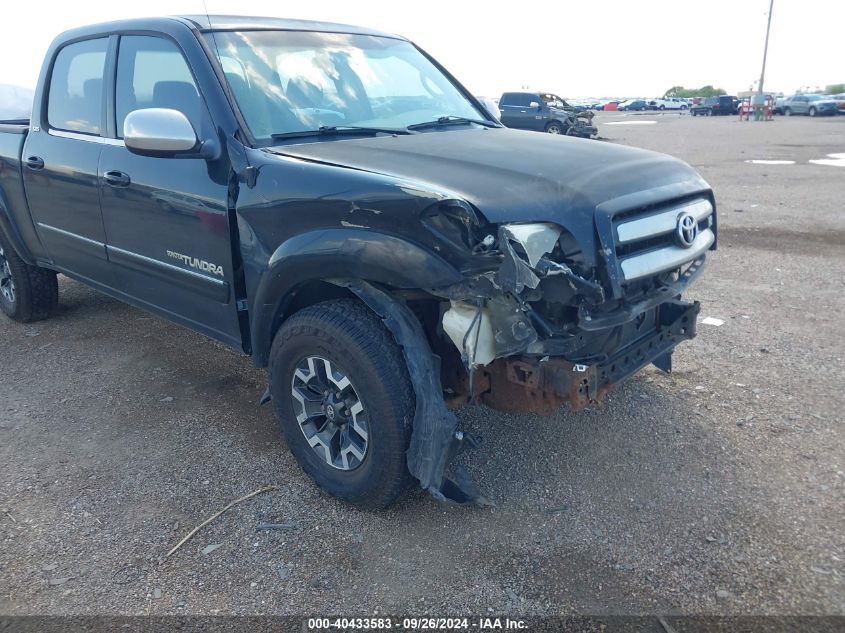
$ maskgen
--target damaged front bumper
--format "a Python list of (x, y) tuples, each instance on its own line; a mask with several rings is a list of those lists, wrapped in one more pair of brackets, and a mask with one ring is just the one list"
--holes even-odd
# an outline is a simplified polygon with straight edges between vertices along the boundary
[(532, 412), (552, 415), (566, 402), (574, 410), (582, 409), (592, 403), (600, 403), (613, 385), (624, 380), (652, 362), (665, 372), (671, 370), (671, 355), (674, 347), (684, 340), (692, 339), (696, 333), (696, 318), (700, 308), (699, 302), (690, 303), (674, 300), (659, 305), (654, 316), (654, 324), (639, 336), (620, 347), (601, 361), (591, 365), (576, 363), (560, 358), (527, 356), (498, 359), (480, 371), (481, 401), (492, 408), (507, 412)]
[[(481, 265), (473, 266), (461, 282), (448, 287), (424, 289), (426, 296), (440, 298), (435, 307), (441, 309), (439, 328), (423, 327), (423, 321), (408, 305), (366, 282), (334, 280), (352, 291), (378, 314), (403, 350), (417, 399), (408, 457), (409, 470), (436, 499), (460, 503), (484, 501), (467, 472), (451, 463), (457, 453), (476, 446), (479, 439), (459, 431), (457, 419), (450, 409), (477, 400), (499, 411), (553, 414), (566, 402), (575, 410), (601, 402), (612, 387), (651, 363), (670, 372), (672, 351), (681, 342), (694, 338), (699, 304), (680, 301), (681, 294), (701, 275), (705, 261), (704, 251), (715, 245), (715, 208), (704, 198), (661, 205), (611, 220), (615, 236), (601, 252), (607, 265), (602, 270), (579, 254), (579, 244), (561, 227), (553, 223), (499, 224), (496, 236), (481, 233), (469, 247)], [(692, 239), (683, 258), (667, 216), (678, 222), (689, 215), (705, 241), (704, 246)], [(645, 255), (651, 274), (629, 278), (611, 275), (626, 262), (640, 262)]]
[(581, 124), (577, 123), (568, 129), (568, 135), (584, 138), (592, 138), (598, 136), (598, 131), (596, 126), (588, 124)]
[[(483, 402), (499, 410), (553, 412), (567, 401), (575, 410), (601, 400), (614, 383), (618, 383), (651, 362), (664, 371), (671, 371), (671, 354), (676, 345), (695, 336), (695, 318), (699, 305), (680, 302), (681, 295), (703, 273), (706, 251), (715, 243), (715, 210), (708, 199), (662, 205), (641, 215), (626, 214), (614, 227), (623, 226), (617, 254), (611, 249), (604, 253), (613, 266), (647, 258), (652, 272), (614, 285), (595, 268), (586, 276), (586, 267), (571, 255), (572, 247), (562, 248), (567, 236), (560, 226), (549, 223), (499, 225), (496, 246), (502, 258), (497, 270), (478, 275), (471, 281), (440, 291), (452, 304), (442, 318), (443, 329), (459, 351), (469, 377), (467, 386), (452, 388), (451, 404), (459, 405), (479, 394)], [(673, 223), (688, 215), (698, 223), (700, 238), (684, 249), (672, 233)]]

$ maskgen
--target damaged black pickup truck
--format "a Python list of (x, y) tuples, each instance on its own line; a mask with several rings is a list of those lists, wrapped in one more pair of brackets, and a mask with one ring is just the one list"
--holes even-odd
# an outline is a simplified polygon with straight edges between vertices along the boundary
[(468, 503), (480, 499), (472, 480), (449, 462), (479, 439), (460, 430), (453, 409), (474, 400), (495, 409), (552, 412), (566, 402), (576, 409), (601, 400), (611, 387), (651, 362), (668, 371), (674, 346), (694, 336), (698, 304), (681, 302), (680, 296), (702, 271), (706, 253), (716, 247), (716, 213), (712, 190), (692, 168), (673, 158), (632, 148), (504, 128), (438, 63), (406, 39), (358, 28), (287, 20), (203, 16), (134, 20), (83, 28), (60, 35), (47, 53), (30, 120), (0, 124), (0, 308), (21, 322), (49, 317), (58, 302), (57, 272), (212, 337), (248, 354), (258, 367), (270, 367), (266, 401), (272, 400), (282, 433), (302, 468), (328, 492), (365, 507), (390, 505), (414, 481), (439, 499)]

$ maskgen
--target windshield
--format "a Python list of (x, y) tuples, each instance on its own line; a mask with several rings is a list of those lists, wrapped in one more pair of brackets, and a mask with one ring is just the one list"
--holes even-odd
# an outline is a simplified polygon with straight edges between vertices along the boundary
[(474, 107), (452, 82), (414, 46), (406, 41), (385, 37), (352, 34), (288, 31), (241, 31), (237, 32), (218, 32), (206, 35), (212, 50), (216, 50), (227, 80), (245, 120), (256, 139), (266, 141), (277, 135), (331, 128), (356, 127), (405, 129), (410, 125), (433, 121), (446, 117), (488, 120), (488, 116)]
[(564, 99), (556, 95), (552, 94), (540, 94), (540, 96), (543, 100), (548, 106), (559, 107), (564, 107), (567, 105)]

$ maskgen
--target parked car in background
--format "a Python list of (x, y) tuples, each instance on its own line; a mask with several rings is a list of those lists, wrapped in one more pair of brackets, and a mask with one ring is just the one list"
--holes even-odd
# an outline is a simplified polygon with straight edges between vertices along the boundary
[(718, 103), (718, 97), (707, 97), (695, 104), (690, 109), (691, 116), (708, 116), (712, 115), (713, 106)]
[(635, 100), (631, 99), (623, 102), (619, 104), (618, 109), (624, 111), (643, 111), (648, 109), (648, 103), (644, 100)]
[(830, 95), (830, 98), (834, 100), (837, 104), (837, 109), (839, 114), (845, 114), (845, 93), (842, 94)]
[(723, 96), (705, 98), (704, 101), (691, 107), (690, 111), (693, 116), (729, 115), (738, 113), (739, 101), (735, 96), (721, 95)]
[(690, 107), (685, 99), (674, 97), (665, 97), (654, 100), (655, 109), (660, 110), (686, 110)]
[(788, 97), (782, 95), (775, 98), (773, 108), (773, 113), (778, 115), (783, 114), (783, 106)]
[(509, 128), (540, 131), (552, 134), (562, 134), (587, 138), (597, 135), (597, 128), (576, 117), (575, 108), (560, 97), (552, 93), (532, 92), (508, 92), (503, 94), (499, 101), (500, 121)]
[(788, 98), (783, 104), (783, 113), (785, 116), (798, 115), (798, 114), (811, 116), (833, 115), (838, 113), (838, 102), (828, 96), (813, 94), (797, 94)]

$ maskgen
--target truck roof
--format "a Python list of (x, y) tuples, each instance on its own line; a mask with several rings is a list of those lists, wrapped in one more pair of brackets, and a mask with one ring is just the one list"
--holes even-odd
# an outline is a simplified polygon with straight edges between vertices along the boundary
[(228, 30), (244, 30), (267, 29), (334, 32), (381, 36), (399, 38), (399, 36), (368, 28), (336, 23), (295, 19), (248, 16), (202, 15), (184, 15), (179, 17), (194, 23), (201, 29)]
[(399, 36), (367, 28), (335, 23), (270, 17), (211, 15), (203, 14), (199, 15), (188, 15), (136, 18), (83, 26), (61, 34), (57, 39), (64, 40), (96, 34), (135, 29), (150, 30), (173, 28), (175, 22), (201, 30), (279, 30), (312, 31), (369, 35), (402, 39), (406, 39)]

